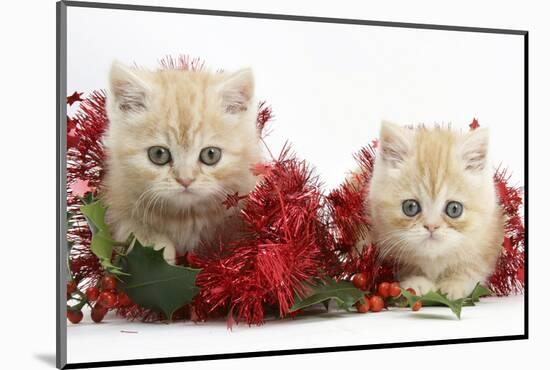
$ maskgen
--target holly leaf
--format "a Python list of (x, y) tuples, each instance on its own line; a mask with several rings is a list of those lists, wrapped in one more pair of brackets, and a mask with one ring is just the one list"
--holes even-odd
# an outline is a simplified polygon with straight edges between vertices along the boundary
[(100, 201), (95, 201), (95, 202), (83, 205), (79, 208), (86, 218), (93, 235), (99, 231), (99, 230), (108, 231), (108, 227), (105, 222), (105, 216), (106, 208), (102, 205)]
[(177, 309), (190, 302), (199, 290), (195, 284), (196, 276), (200, 270), (191, 268), (171, 265), (164, 260), (163, 249), (155, 250), (151, 247), (144, 247), (136, 238), (131, 251), (125, 256), (121, 256), (120, 263), (122, 270), (127, 276), (121, 277), (121, 281), (118, 285), (131, 299), (135, 303), (143, 307), (162, 312), (167, 319), (171, 319), (173, 314)]
[(470, 294), (468, 298), (469, 298), (474, 302), (478, 302), (481, 297), (489, 296), (493, 295), (493, 292), (488, 288), (478, 282), (471, 294)]
[(472, 292), (466, 297), (453, 300), (448, 299), (447, 296), (439, 291), (435, 292), (431, 291), (422, 296), (417, 296), (413, 295), (405, 289), (401, 288), (401, 293), (405, 300), (405, 305), (412, 307), (417, 301), (421, 301), (423, 306), (448, 306), (454, 314), (460, 319), (462, 307), (467, 306), (474, 306), (476, 301), (477, 303), (481, 297), (493, 294), (489, 289), (482, 285), (478, 282)]
[(422, 296), (417, 296), (413, 295), (405, 289), (401, 288), (401, 292), (402, 296), (406, 299), (406, 305), (413, 307), (417, 301), (421, 301), (423, 306), (445, 306), (449, 307), (454, 314), (460, 319), (462, 306), (463, 306), (463, 299), (458, 299), (453, 301), (449, 300), (446, 296), (440, 292), (435, 292), (431, 291), (426, 294)]
[(464, 301), (463, 305), (474, 306), (477, 301), (478, 303), (481, 297), (489, 296), (493, 295), (493, 292), (488, 288), (478, 282), (473, 290), (470, 294), (470, 295), (465, 298)]
[(90, 204), (96, 201), (96, 198), (93, 192), (87, 192), (84, 196), (80, 198), (81, 200), (84, 204)]
[(90, 247), (91, 251), (97, 256), (103, 268), (107, 270), (110, 273), (116, 275), (122, 275), (123, 273), (119, 267), (112, 264), (111, 260), (113, 252), (113, 247), (115, 243), (105, 222), (105, 213), (106, 209), (99, 200), (95, 202), (83, 205), (80, 209), (87, 221), (92, 233), (92, 239)]
[[(329, 280), (321, 281), (319, 285), (313, 286), (309, 295), (301, 300), (299, 297), (295, 297), (295, 303), (289, 312), (293, 312), (320, 303), (324, 303), (332, 299), (336, 300), (339, 307), (348, 310), (357, 302), (362, 299), (364, 299), (365, 294), (362, 290), (358, 289), (349, 281), (336, 281), (330, 278)], [(328, 307), (327, 303), (324, 307)]]

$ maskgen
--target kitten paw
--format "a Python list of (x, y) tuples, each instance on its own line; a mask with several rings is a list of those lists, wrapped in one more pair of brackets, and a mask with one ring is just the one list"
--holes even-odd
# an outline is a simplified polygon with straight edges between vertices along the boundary
[(442, 282), (438, 284), (438, 289), (443, 293), (447, 294), (447, 299), (454, 300), (466, 297), (471, 293), (476, 284), (469, 281), (459, 280), (448, 280)]
[(168, 264), (175, 265), (176, 263), (176, 259), (177, 255), (175, 245), (169, 241), (165, 240), (154, 244), (154, 249), (157, 250), (164, 248), (163, 252), (163, 256), (165, 260)]
[(421, 276), (412, 276), (400, 282), (400, 286), (404, 288), (410, 288), (414, 289), (417, 295), (423, 295), (431, 291), (435, 291), (435, 286), (433, 282), (425, 277)]

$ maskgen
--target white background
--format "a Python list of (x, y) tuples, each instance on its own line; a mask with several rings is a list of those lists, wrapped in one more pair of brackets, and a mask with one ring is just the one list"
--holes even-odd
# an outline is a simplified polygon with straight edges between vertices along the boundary
[[(55, 130), (55, 20), (54, 1), (8, 2), (4, 7), (0, 24), (3, 45), (2, 72), (3, 131), (1, 137), (3, 180), (1, 186), (4, 203), (2, 215), (3, 234), (2, 303), (0, 311), (4, 320), (1, 332), (3, 345), (2, 360), (8, 368), (52, 368), (55, 349), (54, 251), (55, 247)], [(463, 368), (466, 362), (476, 367), (511, 369), (527, 367), (543, 360), (543, 350), (547, 348), (549, 323), (547, 312), (549, 302), (546, 290), (549, 255), (547, 245), (547, 219), (549, 178), (545, 160), (548, 156), (548, 93), (550, 56), (547, 47), (550, 42), (549, 28), (541, 2), (467, 1), (442, 3), (437, 1), (400, 1), (368, 4), (348, 1), (306, 2), (273, 2), (233, 1), (230, 7), (221, 1), (151, 1), (142, 3), (237, 10), (429, 23), (524, 29), (530, 29), (530, 115), (530, 206), (530, 311), (530, 341), (414, 348), (237, 360), (149, 366), (140, 368), (179, 369), (213, 369), (222, 366), (233, 369), (254, 368), (313, 367), (322, 368), (385, 367), (409, 361), (425, 368)]]
[(88, 92), (108, 86), (108, 71), (114, 59), (156, 69), (162, 56), (186, 54), (200, 57), (213, 69), (233, 70), (251, 66), (256, 76), (256, 96), (272, 106), (276, 119), (271, 126), (272, 132), (267, 141), (273, 153), (277, 154), (288, 139), (298, 155), (313, 164), (329, 190), (341, 183), (348, 172), (356, 167), (352, 155), (378, 136), (379, 124), (384, 119), (403, 124), (451, 123), (458, 129), (466, 129), (474, 116), (492, 131), (492, 153), (496, 165), (503, 163), (511, 169), (516, 183), (523, 184), (523, 141), (524, 101), (523, 36), (319, 23), (100, 9), (68, 8), (68, 94), (76, 90)]

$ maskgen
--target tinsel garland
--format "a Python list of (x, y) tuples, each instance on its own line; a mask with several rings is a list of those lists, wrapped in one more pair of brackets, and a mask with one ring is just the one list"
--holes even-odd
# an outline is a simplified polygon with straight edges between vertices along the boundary
[(286, 147), (276, 160), (262, 170), (262, 180), (247, 198), (241, 214), (245, 224), (244, 230), (247, 236), (229, 245), (221, 245), (208, 253), (209, 248), (204, 248), (201, 256), (194, 257), (194, 266), (202, 268), (196, 283), (200, 290), (194, 302), (197, 315), (201, 319), (205, 319), (214, 311), (228, 314), (229, 324), (233, 317), (236, 322), (245, 321), (250, 324), (261, 324), (264, 319), (265, 306), (274, 307), (281, 318), (288, 314), (296, 296), (303, 296), (306, 291), (306, 283), (318, 276), (323, 261), (321, 250), (322, 246), (318, 242), (326, 231), (322, 217), (320, 184), (305, 162), (296, 159)]
[[(180, 259), (183, 264), (201, 268), (196, 283), (200, 290), (192, 304), (181, 309), (177, 316), (200, 320), (226, 315), (229, 324), (244, 322), (251, 324), (262, 324), (268, 311), (280, 317), (287, 317), (296, 297), (306, 295), (309, 283), (321, 278), (349, 279), (356, 272), (366, 273), (368, 288), (373, 289), (380, 281), (392, 281), (394, 265), (379, 262), (376, 245), (357, 245), (369, 227), (369, 219), (364, 210), (363, 200), (368, 193), (368, 186), (374, 163), (376, 141), (355, 155), (359, 170), (336, 189), (324, 196), (318, 179), (305, 161), (299, 160), (286, 146), (278, 157), (253, 169), (261, 176), (261, 181), (249, 195), (229, 195), (224, 205), (232, 207), (243, 204), (240, 214), (245, 225), (243, 238), (228, 245), (206, 245), (194, 254), (188, 254)], [(91, 233), (79, 208), (84, 192), (82, 187), (96, 194), (100, 188), (103, 175), (104, 150), (101, 139), (108, 124), (105, 108), (105, 95), (103, 91), (95, 91), (83, 100), (77, 93), (68, 98), (68, 103), (80, 102), (77, 113), (67, 119), (67, 200), (70, 223), (67, 237), (71, 246), (69, 261), (71, 273), (81, 287), (94, 286), (103, 274), (100, 264), (90, 248)], [(498, 169), (494, 177), (501, 205), (506, 216), (506, 235), (495, 271), (487, 283), (498, 296), (523, 292), (524, 283), (524, 246), (525, 231), (520, 211), (523, 201), (520, 189), (509, 185), (507, 171)], [(129, 319), (150, 321), (162, 318), (156, 312), (133, 305), (117, 309), (118, 314)], [(162, 68), (202, 69), (204, 65), (199, 59), (179, 58), (165, 58), (161, 62)], [(272, 117), (271, 109), (263, 103), (259, 107), (257, 123), (259, 130), (265, 134), (266, 125)]]
[(107, 118), (105, 108), (105, 94), (101, 91), (94, 91), (87, 98), (81, 99), (79, 95), (68, 101), (71, 105), (75, 102), (80, 102), (77, 112), (72, 116), (67, 118), (67, 210), (71, 227), (68, 228), (67, 240), (71, 247), (69, 256), (70, 264), (70, 269), (74, 279), (82, 282), (84, 287), (94, 285), (101, 277), (103, 272), (97, 258), (90, 250), (91, 233), (86, 221), (79, 208), (82, 204), (81, 198), (75, 186), (77, 184), (94, 191), (100, 186), (103, 176), (104, 149), (101, 140), (107, 126)]
[(379, 260), (378, 251), (375, 245), (363, 242), (363, 238), (367, 236), (370, 228), (370, 220), (365, 210), (364, 200), (368, 195), (370, 180), (374, 166), (377, 141), (373, 141), (373, 143), (363, 148), (354, 156), (359, 169), (354, 173), (337, 188), (329, 193), (326, 199), (327, 224), (333, 237), (332, 241), (325, 250), (325, 270), (329, 275), (337, 280), (348, 279), (354, 274), (358, 272), (364, 273), (367, 279), (365, 288), (372, 291), (379, 281), (393, 281), (393, 267)]

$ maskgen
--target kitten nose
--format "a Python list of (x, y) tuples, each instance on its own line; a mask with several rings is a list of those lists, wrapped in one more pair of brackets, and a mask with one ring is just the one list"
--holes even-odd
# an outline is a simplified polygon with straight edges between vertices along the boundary
[(189, 187), (190, 185), (194, 180), (195, 179), (187, 178), (178, 178), (180, 177), (176, 178), (176, 181), (182, 185), (184, 187)]
[(441, 226), (433, 224), (426, 224), (428, 225), (424, 225), (424, 229), (425, 228), (432, 233)]

